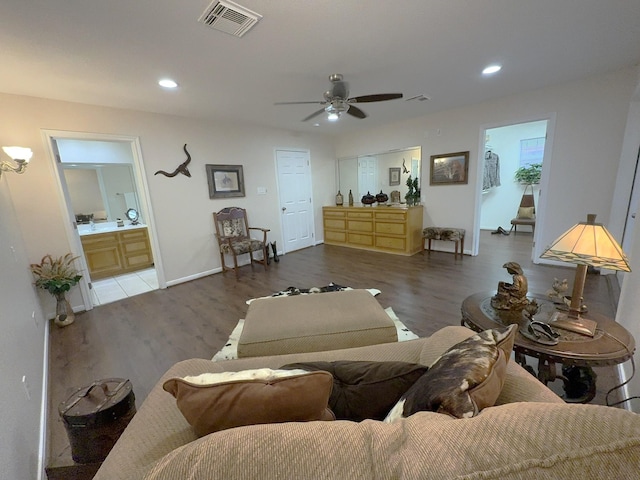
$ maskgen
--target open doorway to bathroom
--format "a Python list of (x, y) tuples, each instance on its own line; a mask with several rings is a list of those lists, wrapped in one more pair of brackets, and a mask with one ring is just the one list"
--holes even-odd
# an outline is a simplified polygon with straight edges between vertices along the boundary
[[(531, 239), (532, 251), (532, 258), (534, 258), (535, 239), (540, 225), (539, 219), (543, 216), (544, 201), (541, 195), (549, 160), (552, 138), (549, 134), (553, 123), (553, 116), (545, 118), (513, 124), (485, 128), (482, 133), (483, 142), (480, 149), (481, 164), (478, 219), (476, 223), (479, 231), (498, 232), (492, 237), (499, 238), (505, 236), (527, 236)], [(512, 229), (511, 220), (517, 216), (524, 193), (532, 194), (535, 207), (535, 229), (530, 226), (517, 226), (517, 232)], [(515, 172), (522, 167), (528, 167), (540, 163), (543, 174), (540, 183), (528, 186), (520, 183), (515, 179)]]
[(78, 256), (83, 272), (80, 288), (85, 309), (89, 310), (93, 307), (163, 287), (157, 253), (157, 244), (144, 176), (138, 139), (103, 135), (66, 132), (44, 132), (48, 138), (58, 175), (60, 194), (65, 203), (65, 212), (68, 216), (68, 238), (74, 254)]

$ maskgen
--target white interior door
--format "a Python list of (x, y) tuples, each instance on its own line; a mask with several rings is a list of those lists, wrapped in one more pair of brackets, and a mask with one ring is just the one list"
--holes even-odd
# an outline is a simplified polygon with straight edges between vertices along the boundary
[(309, 151), (277, 150), (276, 156), (283, 239), (284, 243), (282, 247), (282, 252), (289, 252), (308, 247), (313, 245), (314, 237), (313, 227), (314, 223), (312, 204), (311, 177)]
[(377, 158), (372, 156), (368, 157), (362, 157), (358, 159), (358, 194), (360, 198), (368, 193), (376, 195), (378, 189), (377, 168)]

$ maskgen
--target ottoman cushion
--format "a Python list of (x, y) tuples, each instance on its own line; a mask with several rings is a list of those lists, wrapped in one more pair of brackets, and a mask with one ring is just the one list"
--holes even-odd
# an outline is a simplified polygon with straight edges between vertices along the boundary
[(257, 299), (250, 303), (242, 333), (238, 342), (238, 358), (342, 349), (397, 341), (397, 333), (394, 323), (374, 297), (367, 290), (348, 290), (335, 292)]

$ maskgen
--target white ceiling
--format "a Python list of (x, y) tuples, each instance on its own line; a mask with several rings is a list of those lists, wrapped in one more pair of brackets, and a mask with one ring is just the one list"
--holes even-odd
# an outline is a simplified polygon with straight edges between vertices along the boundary
[[(241, 0), (237, 3), (264, 16), (242, 39), (217, 31), (197, 22), (210, 0), (3, 0), (0, 5), (0, 92), (194, 117), (244, 121), (301, 131), (337, 133), (375, 126), (640, 64), (640, 0)], [(348, 116), (331, 125), (321, 115), (319, 128), (300, 120), (321, 107), (316, 105), (274, 106), (275, 101), (321, 101), (331, 73), (342, 73), (350, 84), (352, 96), (400, 91), (407, 98), (422, 94), (432, 99), (424, 102), (400, 100), (358, 105), (370, 116), (362, 120)], [(494, 61), (504, 65), (502, 72), (490, 78), (482, 78), (481, 69)], [(181, 87), (169, 93), (156, 85), (161, 77), (173, 77)]]

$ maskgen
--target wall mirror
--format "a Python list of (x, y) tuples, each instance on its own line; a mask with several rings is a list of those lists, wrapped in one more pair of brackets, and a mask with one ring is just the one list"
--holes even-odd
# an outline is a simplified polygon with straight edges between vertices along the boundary
[(374, 195), (382, 191), (392, 198), (391, 192), (400, 191), (400, 201), (404, 203), (404, 196), (407, 192), (406, 180), (409, 176), (421, 178), (421, 147), (410, 147), (380, 153), (340, 158), (337, 163), (338, 188), (346, 198), (351, 189), (355, 204), (360, 203), (360, 199), (368, 192)]
[(72, 208), (77, 220), (82, 223), (81, 217), (92, 215), (95, 222), (105, 221), (114, 221), (118, 218), (123, 218), (128, 209), (139, 211), (139, 204), (135, 187), (133, 173), (131, 165), (119, 164), (84, 164), (80, 165), (63, 165), (64, 174), (67, 185)]

